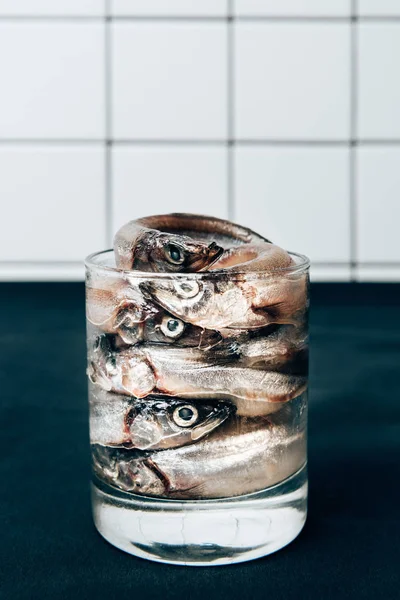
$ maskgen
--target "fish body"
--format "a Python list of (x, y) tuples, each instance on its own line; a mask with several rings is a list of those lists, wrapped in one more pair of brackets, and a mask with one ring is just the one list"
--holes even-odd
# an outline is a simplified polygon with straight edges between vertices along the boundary
[(96, 351), (96, 355), (89, 365), (89, 375), (92, 382), (106, 390), (121, 394), (142, 398), (152, 394), (163, 394), (182, 398), (201, 397), (237, 399), (270, 402), (285, 402), (301, 394), (306, 389), (307, 375), (305, 370), (299, 373), (283, 372), (268, 368), (267, 363), (262, 363), (262, 368), (249, 368), (225, 353), (216, 351), (211, 355), (196, 348), (180, 349), (172, 346), (167, 351), (160, 345), (148, 345), (129, 347), (115, 352), (104, 335), (99, 341)]
[(135, 222), (146, 227), (170, 233), (187, 235), (194, 238), (207, 239), (212, 235), (215, 240), (224, 239), (227, 246), (263, 242), (269, 242), (269, 240), (248, 228), (234, 223), (230, 221), (210, 216), (186, 213), (169, 213), (171, 214), (149, 216), (139, 219)]
[(231, 342), (231, 352), (236, 354), (241, 364), (252, 367), (267, 368), (270, 370), (277, 370), (294, 373), (305, 374), (308, 372), (308, 337), (305, 331), (290, 325), (283, 325), (272, 331), (271, 333), (255, 335), (239, 342)]
[[(97, 466), (97, 472), (110, 483), (125, 490), (150, 495), (181, 499), (222, 498), (252, 493), (264, 489), (282, 481), (293, 474), (304, 465), (306, 453), (305, 429), (292, 431), (283, 425), (274, 425), (267, 419), (248, 419), (236, 417), (194, 445), (150, 453), (145, 456), (130, 456), (129, 451), (122, 452), (121, 458), (114, 463), (105, 455)], [(134, 484), (140, 480), (140, 489)], [(153, 477), (158, 474), (158, 482)], [(130, 472), (131, 476), (127, 477), (126, 472)]]
[(218, 277), (214, 278), (179, 278), (179, 280), (161, 280), (144, 282), (139, 285), (145, 295), (182, 320), (204, 328), (220, 331), (224, 329), (253, 329), (265, 327), (271, 324), (297, 324), (302, 320), (307, 309), (307, 280), (304, 276), (296, 277), (274, 276), (257, 279), (245, 278), (234, 279), (228, 276)]
[(176, 349), (169, 355), (156, 348), (146, 348), (145, 353), (147, 363), (151, 365), (156, 379), (156, 391), (170, 395), (185, 398), (206, 396), (207, 397), (249, 400), (264, 402), (285, 402), (301, 394), (306, 387), (307, 378), (306, 373), (296, 374), (269, 369), (263, 363), (261, 368), (251, 368), (244, 366), (239, 360), (231, 361), (223, 357), (219, 359), (215, 358), (203, 359), (191, 350), (191, 357), (185, 356)]
[(228, 272), (258, 272), (269, 273), (281, 269), (286, 269), (295, 264), (289, 253), (274, 244), (265, 242), (263, 243), (243, 245), (226, 250), (219, 259), (214, 262), (208, 270), (215, 271), (222, 269)]
[(170, 398), (148, 398), (144, 400), (133, 399), (128, 397), (107, 392), (93, 388), (91, 393), (90, 406), (90, 433), (91, 443), (107, 446), (131, 448), (146, 450), (150, 449), (155, 450), (172, 448), (193, 443), (210, 433), (223, 423), (229, 416), (235, 412), (235, 406), (229, 402), (207, 401), (191, 402)]

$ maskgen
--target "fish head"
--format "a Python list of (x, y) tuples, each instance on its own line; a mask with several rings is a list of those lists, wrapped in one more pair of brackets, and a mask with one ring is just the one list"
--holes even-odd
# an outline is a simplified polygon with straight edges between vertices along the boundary
[(120, 461), (118, 465), (118, 474), (116, 482), (118, 486), (127, 491), (146, 495), (160, 495), (166, 492), (166, 483), (162, 475), (153, 465), (150, 460), (145, 460), (138, 459), (130, 460)]
[(107, 391), (112, 390), (112, 378), (117, 370), (117, 363), (115, 355), (113, 351), (112, 336), (106, 335), (102, 335), (97, 337), (94, 343), (92, 354), (89, 358), (89, 363), (87, 373), (89, 378), (92, 383), (99, 386)]
[(175, 279), (156, 280), (148, 281), (141, 283), (140, 287), (144, 294), (156, 301), (161, 306), (172, 314), (185, 321), (196, 322), (196, 316), (202, 314), (213, 301), (214, 295), (213, 284), (209, 281), (191, 277), (180, 277)]
[(173, 398), (166, 399), (138, 401), (127, 416), (126, 427), (129, 431), (130, 441), (129, 447), (141, 450), (153, 450), (177, 447), (192, 443), (202, 438), (218, 427), (236, 410), (233, 404), (228, 402), (196, 401), (190, 402)]
[(200, 271), (208, 267), (216, 261), (222, 254), (224, 250), (214, 242), (208, 244), (205, 242), (194, 240), (187, 236), (181, 235), (167, 234), (154, 231), (149, 232), (147, 231), (139, 238), (133, 251), (134, 255), (133, 267), (143, 271), (166, 272), (176, 273), (183, 272), (195, 272)]
[(153, 463), (150, 458), (138, 454), (129, 450), (105, 447), (98, 445), (92, 445), (92, 464), (94, 472), (100, 477), (104, 479), (111, 484), (125, 491), (157, 496), (165, 493), (168, 487), (168, 481), (166, 477)]
[(124, 345), (119, 336), (102, 335), (96, 339), (93, 352), (89, 362), (88, 375), (91, 382), (107, 391), (111, 391), (139, 398), (147, 396), (154, 389), (156, 381), (154, 373), (146, 358), (140, 350), (140, 347), (131, 347)]
[(174, 344), (180, 347), (208, 349), (220, 344), (222, 337), (217, 331), (203, 329), (185, 322), (177, 317), (166, 311), (160, 311), (156, 317), (148, 319), (144, 325), (142, 341), (146, 343)]

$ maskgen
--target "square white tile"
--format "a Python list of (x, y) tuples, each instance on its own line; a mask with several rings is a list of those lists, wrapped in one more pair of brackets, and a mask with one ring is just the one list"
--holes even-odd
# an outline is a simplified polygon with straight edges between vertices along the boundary
[(345, 264), (338, 266), (326, 265), (316, 264), (318, 265), (311, 264), (310, 273), (310, 280), (313, 282), (347, 282), (351, 281), (351, 269), (350, 264)]
[(358, 96), (358, 136), (362, 139), (395, 139), (400, 138), (400, 80), (398, 74), (400, 70), (400, 23), (361, 23), (358, 29), (359, 49)]
[(343, 23), (256, 23), (238, 22), (235, 28), (235, 47), (236, 67), (235, 84), (236, 134), (238, 138), (293, 140), (347, 139), (349, 135), (350, 77), (350, 25)]
[(223, 147), (183, 146), (140, 146), (115, 146), (112, 155), (113, 209), (113, 228), (114, 232), (124, 223), (135, 218), (151, 214), (160, 214), (172, 212), (189, 212), (213, 215), (219, 217), (227, 217), (228, 204), (227, 195), (227, 150)]
[(111, 14), (116, 15), (156, 16), (226, 16), (228, 8), (228, 0), (195, 0), (191, 1), (185, 0), (111, 0)]
[(400, 266), (395, 266), (391, 267), (386, 266), (370, 266), (360, 265), (355, 268), (355, 272), (356, 280), (362, 282), (400, 282)]
[(349, 16), (351, 11), (351, 0), (253, 0), (233, 0), (235, 7), (235, 14), (242, 16), (248, 15), (283, 16)]
[(104, 150), (100, 147), (78, 146), (48, 146), (32, 144), (28, 146), (18, 145), (0, 145), (0, 194), (7, 217), (0, 220), (0, 253), (1, 261), (82, 261), (88, 253), (104, 248), (105, 242)]
[(227, 27), (222, 23), (185, 22), (181, 23), (161, 22), (117, 22), (112, 27), (113, 92), (113, 134), (116, 139), (221, 139), (227, 135), (227, 42)]
[(357, 158), (358, 230), (357, 234), (358, 246), (358, 260), (362, 262), (400, 262), (399, 224), (400, 220), (400, 147), (360, 147), (357, 153)]
[(279, 245), (290, 250), (306, 254), (312, 261), (331, 263), (348, 263), (350, 259), (349, 188), (349, 151), (345, 148), (307, 147), (259, 147), (242, 147), (237, 149), (235, 161), (235, 214), (236, 220), (258, 231)]
[(0, 15), (9, 16), (101, 16), (105, 14), (105, 4), (106, 0), (0, 0)]
[(83, 281), (85, 276), (85, 271), (83, 263), (45, 263), (0, 263), (0, 281)]
[(104, 26), (99, 23), (73, 22), (11, 22), (1, 22), (0, 27), (0, 71), (2, 75), (0, 123), (0, 138), (22, 139), (89, 138), (99, 139), (104, 136)]
[(399, 0), (358, 0), (358, 14), (361, 16), (396, 16), (400, 15), (400, 4)]

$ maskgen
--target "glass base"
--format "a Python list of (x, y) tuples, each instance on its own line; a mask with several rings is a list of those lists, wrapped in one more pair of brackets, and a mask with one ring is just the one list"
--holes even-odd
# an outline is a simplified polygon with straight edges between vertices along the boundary
[(114, 546), (133, 555), (154, 561), (181, 565), (200, 566), (224, 565), (252, 560), (273, 553), (288, 544), (300, 533), (305, 523), (307, 510), (307, 470), (305, 465), (301, 470), (283, 482), (258, 493), (220, 500), (182, 501), (157, 499), (125, 493), (97, 480), (92, 485), (93, 514), (96, 528), (103, 537)]

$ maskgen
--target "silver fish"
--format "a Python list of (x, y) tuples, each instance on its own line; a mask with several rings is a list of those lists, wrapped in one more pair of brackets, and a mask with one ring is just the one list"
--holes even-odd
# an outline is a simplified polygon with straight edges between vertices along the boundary
[(118, 334), (126, 344), (134, 344), (142, 342), (176, 344), (184, 347), (196, 346), (204, 348), (210, 348), (219, 343), (222, 339), (220, 334), (216, 331), (203, 329), (184, 322), (168, 312), (145, 299), (138, 287), (138, 282), (133, 283), (122, 279), (112, 283), (96, 282), (99, 287), (86, 287), (87, 303), (87, 320), (93, 325), (106, 333)]
[(305, 464), (306, 446), (304, 430), (292, 431), (283, 425), (272, 425), (269, 419), (249, 419), (237, 418), (227, 422), (208, 437), (191, 446), (151, 453), (146, 456), (130, 456), (129, 451), (121, 452), (115, 460), (113, 453), (105, 454), (95, 467), (99, 475), (110, 483), (127, 491), (162, 497), (183, 499), (221, 498), (247, 494), (264, 489), (282, 481), (300, 469)]
[[(114, 241), (114, 248), (117, 266), (122, 269), (145, 271), (168, 272), (196, 272), (208, 268), (222, 255), (224, 248), (213, 240), (217, 238), (230, 246), (242, 243), (265, 241), (262, 237), (248, 229), (224, 220), (205, 216), (175, 213), (175, 214), (150, 216), (127, 223), (117, 232)], [(210, 235), (213, 238), (210, 244)]]
[(264, 327), (273, 323), (284, 324), (299, 324), (304, 318), (307, 308), (307, 278), (303, 276), (270, 276), (256, 279), (243, 277), (234, 279), (228, 275), (220, 275), (212, 279), (208, 277), (180, 277), (174, 280), (154, 280), (141, 283), (140, 287), (145, 296), (156, 301), (160, 305), (178, 318), (198, 326), (219, 331), (226, 329), (252, 329)]
[(305, 390), (307, 383), (306, 372), (295, 374), (266, 369), (264, 364), (259, 368), (249, 368), (236, 361), (232, 362), (231, 357), (217, 351), (206, 353), (194, 348), (177, 348), (173, 346), (166, 350), (160, 345), (133, 346), (116, 352), (110, 347), (108, 339), (103, 336), (99, 341), (95, 355), (89, 366), (89, 376), (92, 382), (106, 390), (139, 398), (152, 394), (159, 393), (182, 398), (203, 397), (254, 400), (265, 402), (285, 402), (299, 395)]
[(162, 232), (158, 230), (149, 228), (144, 225), (145, 220), (132, 221), (122, 227), (115, 236), (114, 247), (117, 266), (122, 269), (146, 272), (169, 272), (174, 273), (199, 271), (209, 266), (222, 255), (223, 249), (214, 242), (208, 244), (200, 241), (194, 240), (188, 236)]
[(117, 447), (158, 450), (191, 444), (205, 436), (218, 427), (236, 410), (234, 405), (228, 402), (219, 402), (203, 400), (196, 402), (189, 402), (172, 398), (146, 398), (146, 400), (138, 400), (94, 389), (91, 391), (90, 406), (90, 437), (91, 443)]
[(305, 391), (307, 381), (306, 372), (295, 374), (271, 370), (266, 363), (262, 363), (262, 368), (250, 368), (244, 365), (239, 361), (232, 361), (224, 356), (219, 356), (215, 353), (207, 359), (199, 351), (192, 349), (184, 352), (174, 347), (167, 353), (163, 352), (162, 348), (154, 347), (143, 348), (143, 355), (147, 363), (152, 367), (156, 380), (156, 390), (169, 395), (186, 398), (208, 396), (206, 397), (252, 400), (264, 402), (282, 402), (290, 400)]
[(205, 400), (196, 402), (189, 402), (171, 398), (148, 398), (144, 400), (131, 399), (127, 397), (94, 389), (91, 394), (90, 405), (90, 443), (116, 447), (134, 448), (142, 450), (155, 450), (173, 448), (193, 443), (206, 436), (222, 424), (229, 416), (235, 412), (235, 406), (228, 402), (214, 402)]

